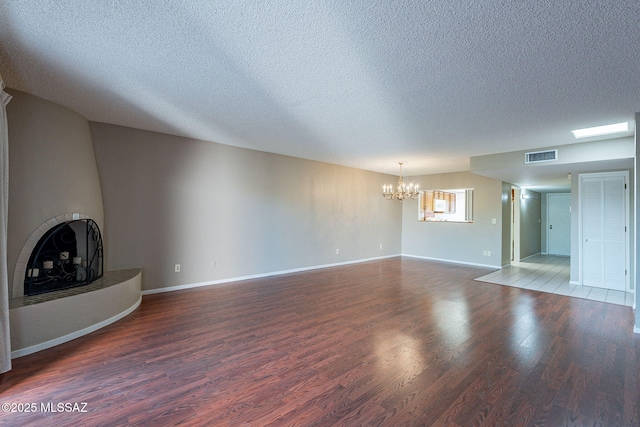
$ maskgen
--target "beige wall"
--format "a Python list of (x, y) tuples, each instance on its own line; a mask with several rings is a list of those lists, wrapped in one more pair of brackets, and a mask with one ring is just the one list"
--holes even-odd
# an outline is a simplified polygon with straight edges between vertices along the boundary
[(66, 108), (38, 97), (15, 90), (6, 89), (13, 97), (7, 108), (10, 159), (8, 245), (7, 255), (9, 271), (9, 285), (13, 283), (13, 275), (19, 254), (26, 241), (36, 229), (47, 221), (59, 215), (69, 213), (83, 213), (90, 217), (102, 228), (104, 216), (101, 189), (88, 122), (84, 117)]
[[(401, 250), (401, 205), (383, 199), (380, 194), (381, 186), (395, 177), (339, 166), (107, 124), (90, 122), (103, 191), (106, 216), (103, 236), (106, 249), (105, 261), (108, 270), (141, 267), (143, 271), (143, 289), (148, 290), (235, 278), (399, 254)], [(181, 273), (174, 273), (174, 264), (181, 264)]]
[[(421, 189), (451, 189), (474, 188), (474, 223), (418, 222), (418, 200), (403, 201), (402, 236), (402, 253), (407, 255), (500, 268), (502, 258), (502, 182), (465, 172), (417, 176), (411, 177), (411, 181), (419, 184)], [(491, 251), (491, 256), (482, 255), (484, 251)], [(491, 223), (494, 218), (497, 224)]]

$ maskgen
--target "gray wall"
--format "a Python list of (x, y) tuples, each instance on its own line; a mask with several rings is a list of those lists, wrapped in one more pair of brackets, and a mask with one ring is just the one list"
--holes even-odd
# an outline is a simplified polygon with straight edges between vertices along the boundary
[(88, 122), (84, 117), (66, 108), (35, 96), (11, 89), (6, 90), (14, 97), (7, 106), (10, 157), (8, 245), (7, 256), (9, 271), (9, 282), (11, 286), (18, 256), (29, 236), (47, 221), (59, 215), (69, 213), (84, 213), (95, 221), (102, 229), (104, 216), (101, 189)]
[[(328, 164), (107, 124), (90, 122), (102, 186), (106, 214), (104, 232), (107, 269), (143, 268), (143, 290), (191, 284), (401, 254), (401, 205), (383, 199), (379, 193), (382, 186), (396, 177)], [(181, 264), (181, 273), (174, 273), (174, 264)]]
[[(402, 234), (402, 252), (406, 255), (496, 267), (500, 268), (502, 257), (502, 220), (503, 216), (502, 193), (502, 182), (483, 177), (467, 172), (417, 176), (411, 177), (411, 181), (419, 184), (421, 189), (449, 189), (474, 188), (474, 223), (418, 222), (418, 200), (403, 201)], [(491, 256), (484, 256), (482, 251), (491, 251)], [(492, 224), (492, 219), (496, 219), (496, 224)]]
[(525, 189), (521, 189), (521, 194), (529, 198), (520, 198), (519, 202), (520, 204), (520, 258), (521, 260), (533, 255), (541, 253), (541, 194), (537, 192)]

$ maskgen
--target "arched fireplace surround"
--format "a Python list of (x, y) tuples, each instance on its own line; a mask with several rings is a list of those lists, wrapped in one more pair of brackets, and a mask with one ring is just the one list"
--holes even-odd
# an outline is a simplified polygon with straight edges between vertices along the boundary
[[(135, 310), (141, 302), (141, 269), (105, 271), (103, 277), (97, 278), (93, 283), (30, 296), (24, 294), (25, 280), (28, 275), (28, 269), (39, 268), (29, 264), (31, 255), (41, 239), (45, 238), (49, 230), (67, 224), (90, 224), (91, 220), (86, 214), (72, 213), (58, 216), (47, 221), (34, 231), (21, 251), (16, 265), (12, 284), (13, 294), (10, 300), (10, 314), (12, 358), (18, 357), (60, 344), (89, 333), (114, 322)], [(74, 266), (72, 252), (69, 251), (69, 263)], [(57, 250), (57, 257), (60, 262), (60, 253), (67, 250)], [(75, 253), (76, 257), (83, 257), (82, 253)], [(74, 264), (82, 266), (82, 260), (78, 259), (79, 264)], [(90, 256), (86, 255), (88, 266)]]

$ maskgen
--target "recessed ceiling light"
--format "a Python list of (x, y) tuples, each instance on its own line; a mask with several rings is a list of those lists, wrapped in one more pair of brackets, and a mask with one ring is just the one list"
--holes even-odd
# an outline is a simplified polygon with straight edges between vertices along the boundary
[(628, 122), (607, 125), (582, 129), (572, 130), (575, 138), (582, 138), (620, 133), (629, 132), (629, 127)]

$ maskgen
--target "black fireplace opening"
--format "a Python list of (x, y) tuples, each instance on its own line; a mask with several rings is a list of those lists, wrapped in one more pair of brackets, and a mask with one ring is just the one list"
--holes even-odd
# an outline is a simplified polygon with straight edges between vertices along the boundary
[(43, 235), (32, 252), (25, 272), (24, 291), (25, 296), (41, 294), (88, 284), (103, 276), (103, 250), (101, 234), (97, 225), (92, 219), (81, 219), (65, 222), (54, 226)]

